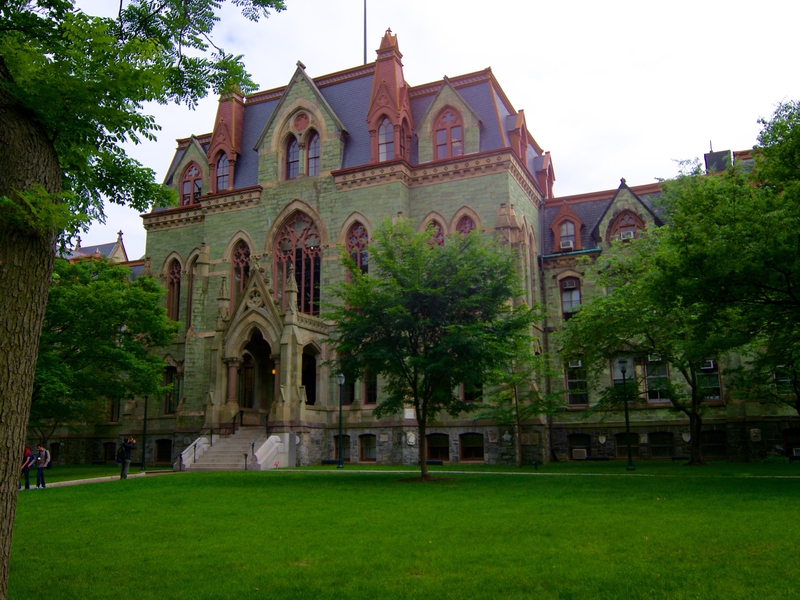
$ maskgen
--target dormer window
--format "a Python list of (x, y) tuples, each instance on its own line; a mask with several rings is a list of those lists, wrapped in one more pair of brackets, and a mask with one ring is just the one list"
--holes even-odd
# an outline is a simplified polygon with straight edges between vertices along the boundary
[(576, 245), (576, 236), (574, 223), (570, 221), (565, 221), (559, 225), (560, 241), (560, 249), (563, 251), (573, 250)]
[(202, 174), (196, 165), (193, 162), (185, 171), (181, 181), (181, 205), (186, 206), (191, 204), (200, 202), (202, 183)]
[(454, 157), (463, 155), (463, 129), (461, 117), (453, 110), (449, 108), (443, 111), (436, 123), (435, 130), (435, 158), (440, 159)]
[(388, 118), (384, 118), (380, 125), (378, 135), (379, 157), (379, 161), (386, 161), (394, 158), (394, 128)]
[(297, 177), (299, 173), (300, 156), (298, 140), (292, 136), (287, 143), (286, 160), (286, 179), (293, 179)]
[(313, 132), (310, 137), (307, 144), (307, 167), (306, 174), (310, 176), (314, 176), (319, 174), (320, 164), (320, 140), (319, 135), (315, 132)]
[(229, 162), (225, 153), (222, 153), (217, 161), (216, 170), (216, 175), (217, 191), (220, 192), (228, 189), (229, 185)]

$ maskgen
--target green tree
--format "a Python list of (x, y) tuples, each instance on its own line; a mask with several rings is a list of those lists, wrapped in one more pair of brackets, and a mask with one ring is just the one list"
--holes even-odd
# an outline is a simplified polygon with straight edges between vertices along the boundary
[(164, 370), (164, 361), (152, 353), (151, 349), (168, 346), (177, 331), (177, 324), (168, 319), (163, 304), (164, 289), (152, 278), (144, 276), (130, 283), (128, 267), (100, 260), (71, 263), (57, 258), (48, 300), (37, 363), (31, 411), (30, 426), (36, 429), (41, 439), (47, 439), (59, 425), (90, 422), (101, 417), (109, 400), (116, 401), (134, 396), (155, 395), (165, 391), (161, 387)]
[(670, 226), (670, 245), (679, 249), (670, 256), (671, 263), (661, 263), (665, 294), (673, 300), (679, 296), (713, 311), (726, 309), (730, 318), (726, 326), (749, 343), (743, 350), (749, 359), (735, 375), (744, 395), (768, 401), (784, 401), (800, 411), (800, 395), (786, 387), (779, 395), (775, 387), (776, 372), (780, 371), (782, 380), (790, 379), (789, 374), (800, 367), (800, 191), (800, 102), (786, 102), (778, 105), (770, 119), (761, 120), (763, 127), (754, 150), (754, 164), (751, 170), (734, 167), (713, 176), (704, 176), (697, 163), (687, 165), (682, 174), (664, 185), (663, 200)]
[(449, 237), (442, 248), (432, 243), (431, 232), (415, 233), (408, 221), (400, 219), (396, 224), (384, 222), (378, 230), (370, 252), (370, 273), (364, 276), (350, 258), (342, 254), (351, 281), (335, 286), (333, 295), (340, 303), (329, 307), (328, 317), (335, 323), (331, 342), (337, 353), (337, 365), (346, 376), (355, 378), (366, 371), (384, 376), (386, 397), (373, 412), (379, 417), (400, 412), (407, 406), (413, 406), (417, 422), (421, 476), (428, 479), (426, 427), (442, 410), (453, 416), (475, 409), (474, 405), (464, 401), (457, 392), (462, 385), (468, 390), (481, 390), (487, 383), (487, 376), (508, 364), (521, 339), (528, 336), (534, 315), (527, 306), (513, 307), (512, 300), (519, 292), (512, 254), (476, 232)]
[[(212, 45), (211, 36), (221, 2), (217, 0), (128, 0), (119, 3), (117, 19), (98, 18), (75, 8), (73, 0), (7, 0), (0, 4), (0, 249), (0, 495), (0, 599), (7, 595), (7, 573), (16, 500), (15, 480), (28, 419), (39, 340), (58, 239), (103, 216), (103, 202), (126, 204), (145, 212), (154, 202), (167, 203), (173, 195), (153, 181), (153, 173), (125, 154), (123, 143), (154, 138), (159, 126), (143, 110), (144, 102), (181, 102), (192, 106), (210, 90), (222, 92), (253, 89), (240, 59)], [(232, 0), (250, 20), (266, 16), (269, 9), (282, 10), (282, 0)]]
[[(700, 303), (688, 302), (680, 296), (667, 293), (665, 286), (671, 272), (669, 268), (680, 251), (679, 236), (668, 226), (652, 230), (644, 238), (623, 243), (616, 243), (600, 257), (590, 271), (589, 277), (596, 277), (599, 286), (606, 286), (612, 290), (609, 294), (590, 298), (576, 315), (566, 322), (560, 338), (563, 360), (580, 359), (587, 371), (591, 387), (598, 388), (601, 375), (608, 370), (609, 362), (621, 356), (638, 356), (657, 355), (679, 373), (683, 381), (681, 385), (664, 381), (661, 392), (669, 399), (674, 410), (685, 414), (690, 423), (691, 439), (691, 455), (689, 464), (700, 465), (705, 464), (702, 454), (701, 436), (703, 415), (706, 410), (709, 382), (702, 365), (709, 359), (716, 359), (740, 345), (742, 340), (731, 333), (727, 327), (733, 317), (729, 311)], [(612, 387), (602, 390), (596, 411), (617, 405), (623, 401), (620, 392)]]
[[(523, 423), (529, 419), (542, 415), (549, 421), (556, 412), (565, 405), (565, 397), (562, 390), (548, 391), (541, 388), (539, 384), (559, 375), (555, 370), (552, 358), (547, 354), (535, 352), (532, 340), (521, 336), (518, 340), (518, 345), (514, 352), (508, 356), (508, 362), (500, 367), (490, 378), (492, 389), (489, 395), (489, 402), (479, 406), (475, 420), (489, 420), (500, 425), (510, 426), (514, 429), (516, 458), (517, 467), (522, 467), (523, 461), (521, 432)], [(550, 438), (550, 455), (552, 456), (552, 438)]]

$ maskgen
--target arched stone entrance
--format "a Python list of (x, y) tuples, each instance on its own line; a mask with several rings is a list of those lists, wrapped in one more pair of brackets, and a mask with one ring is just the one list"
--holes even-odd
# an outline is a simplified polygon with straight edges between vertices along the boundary
[[(243, 349), (238, 371), (237, 399), (240, 409), (245, 411), (245, 421), (253, 422), (253, 416), (268, 412), (274, 399), (275, 389), (276, 369), (271, 346), (263, 337), (259, 329), (254, 329), (249, 340)], [(260, 423), (260, 417), (255, 417)], [(247, 413), (251, 413), (248, 420)]]

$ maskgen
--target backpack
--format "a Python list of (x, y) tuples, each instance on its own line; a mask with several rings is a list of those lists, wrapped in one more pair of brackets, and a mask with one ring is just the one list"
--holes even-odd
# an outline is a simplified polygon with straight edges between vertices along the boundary
[(116, 455), (116, 459), (117, 463), (122, 463), (125, 459), (125, 450), (123, 446), (120, 446), (117, 450)]

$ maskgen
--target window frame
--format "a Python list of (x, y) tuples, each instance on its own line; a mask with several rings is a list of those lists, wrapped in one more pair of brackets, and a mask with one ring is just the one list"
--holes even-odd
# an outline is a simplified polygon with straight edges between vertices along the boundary
[[(589, 405), (589, 391), (586, 371), (584, 367), (576, 367), (572, 368), (567, 365), (565, 372), (565, 390), (567, 394), (567, 405), (570, 407), (584, 407)], [(585, 397), (585, 402), (573, 402), (573, 396), (578, 397)], [(580, 384), (584, 384), (582, 388), (578, 386), (571, 386), (571, 384)], [(578, 375), (575, 377), (571, 377), (571, 375)]]
[(378, 127), (378, 158), (379, 162), (389, 161), (394, 159), (394, 141), (395, 135), (394, 126), (391, 122), (388, 117), (384, 116)]
[[(196, 163), (192, 162), (186, 168), (181, 178), (180, 188), (181, 202), (181, 206), (187, 206), (199, 203), (202, 192), (202, 171)], [(195, 170), (194, 174), (190, 173), (191, 168)]]
[(307, 138), (306, 149), (306, 176), (314, 176), (319, 175), (321, 163), (321, 142), (319, 134), (315, 131), (312, 131)]
[(180, 317), (180, 294), (182, 271), (181, 265), (179, 260), (175, 257), (169, 264), (167, 271), (167, 293), (166, 297), (167, 309), (167, 316), (173, 321), (177, 322)]
[(216, 175), (216, 188), (217, 192), (222, 192), (229, 189), (230, 162), (225, 152), (221, 152), (216, 162), (215, 177)]
[[(625, 210), (617, 216), (609, 229), (609, 238), (614, 241), (626, 241), (641, 237), (641, 232), (645, 229), (642, 221), (636, 214), (629, 210)], [(623, 226), (622, 221), (629, 218), (630, 222), (625, 224), (625, 230), (631, 229), (634, 231), (622, 231)], [(629, 237), (627, 233), (633, 233)]]
[[(580, 308), (582, 301), (582, 282), (580, 278), (575, 276), (568, 276), (559, 280), (559, 287), (563, 321), (566, 321), (574, 315)], [(569, 290), (572, 294), (577, 293), (577, 303), (571, 305), (569, 310), (567, 309), (565, 295)], [(572, 281), (578, 282), (575, 287), (566, 288), (566, 283)]]
[[(377, 462), (377, 436), (374, 434), (363, 434), (359, 436), (359, 458), (360, 462)], [(364, 443), (371, 439), (372, 447)], [(373, 455), (372, 457), (366, 457), (365, 455), (370, 453), (370, 450)]]
[[(367, 228), (359, 221), (355, 221), (349, 226), (345, 240), (346, 250), (351, 259), (355, 262), (362, 274), (368, 274), (369, 260), (369, 234)], [(349, 282), (349, 270), (347, 276)]]
[[(458, 157), (464, 155), (464, 127), (462, 118), (460, 112), (449, 106), (443, 109), (439, 114), (435, 122), (433, 133), (434, 159), (439, 160)], [(450, 115), (454, 118), (449, 123), (445, 122), (445, 118)], [(458, 130), (458, 139), (454, 137), (454, 130)]]
[[(669, 384), (670, 378), (669, 363), (663, 360), (653, 361), (648, 357), (644, 365), (644, 369), (645, 391), (648, 404), (667, 404), (672, 401), (668, 398), (663, 397), (664, 391), (657, 389), (651, 389), (651, 380), (666, 380)], [(655, 365), (659, 367), (663, 366), (664, 374), (650, 374), (651, 365)], [(651, 394), (656, 394), (658, 398), (651, 397)]]
[(291, 136), (286, 140), (285, 151), (285, 180), (291, 180), (296, 179), (300, 174), (300, 146), (298, 141), (295, 136)]
[[(713, 367), (709, 368), (705, 368), (701, 367), (696, 371), (695, 375), (698, 387), (703, 396), (702, 402), (722, 402), (723, 398), (722, 391), (722, 384), (718, 361), (715, 359), (707, 359), (706, 363), (713, 362)], [(716, 383), (714, 386), (705, 385), (701, 383), (701, 377), (707, 381), (714, 377)], [(709, 389), (716, 390), (717, 394), (712, 396), (708, 395), (703, 390)]]
[[(465, 432), (459, 435), (459, 458), (460, 462), (485, 462), (486, 452), (485, 450), (486, 438), (483, 434), (475, 432)], [(481, 437), (481, 444), (466, 444), (465, 442), (470, 436)], [(468, 448), (476, 449), (480, 448), (480, 457), (474, 456), (467, 456), (467, 452), (464, 450)]]
[[(426, 446), (427, 460), (440, 460), (444, 462), (450, 462), (450, 436), (446, 433), (441, 433), (435, 432), (427, 434), (426, 439)], [(446, 444), (431, 444), (434, 437), (438, 441), (446, 440)]]
[(231, 255), (230, 290), (230, 311), (232, 312), (240, 296), (242, 295), (250, 277), (250, 261), (252, 250), (246, 241), (241, 239), (236, 242)]
[[(627, 445), (625, 442), (626, 436), (626, 432), (618, 432), (614, 434), (615, 452), (615, 458), (626, 459), (627, 457)], [(641, 450), (640, 452), (639, 434), (632, 432), (630, 432), (629, 437), (631, 444), (631, 454), (632, 458), (640, 458)]]
[[(285, 287), (289, 264), (293, 266), (294, 277), (298, 287), (298, 308), (301, 313), (315, 316), (319, 315), (321, 298), (322, 236), (317, 222), (305, 212), (298, 210), (288, 217), (278, 231), (273, 244), (273, 274), (274, 288), (281, 301), (281, 309), (286, 311), (286, 298)], [(303, 227), (298, 231), (295, 227), (302, 219)], [(287, 243), (291, 248), (280, 249)]]

